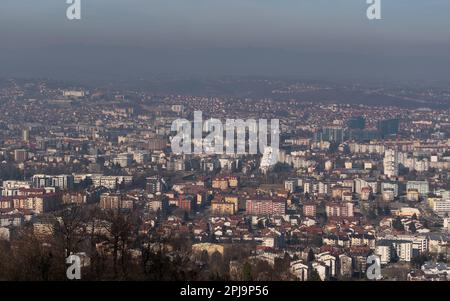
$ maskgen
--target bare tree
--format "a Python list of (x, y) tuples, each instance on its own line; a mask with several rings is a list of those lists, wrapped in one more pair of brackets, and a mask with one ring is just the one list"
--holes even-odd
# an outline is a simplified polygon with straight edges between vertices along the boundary
[(119, 210), (108, 210), (105, 215), (105, 220), (108, 222), (104, 224), (108, 234), (107, 241), (112, 250), (114, 278), (115, 280), (118, 276), (119, 254), (120, 256), (120, 264), (123, 275), (127, 275), (127, 265), (129, 258), (129, 248), (132, 241), (134, 226), (132, 213)]
[(66, 258), (71, 254), (77, 251), (80, 244), (87, 239), (86, 222), (87, 218), (83, 208), (79, 206), (72, 206), (66, 208), (57, 214), (56, 217), (59, 221), (58, 226), (55, 233), (57, 237), (60, 236), (62, 240), (65, 253)]

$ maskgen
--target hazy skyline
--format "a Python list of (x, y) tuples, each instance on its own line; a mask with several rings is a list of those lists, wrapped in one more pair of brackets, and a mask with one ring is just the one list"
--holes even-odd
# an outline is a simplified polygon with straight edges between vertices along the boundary
[(40, 0), (38, 6), (34, 0), (1, 0), (0, 13), (0, 76), (43, 77), (71, 79), (92, 78), (122, 79), (160, 75), (250, 75), (349, 78), (369, 78), (450, 80), (450, 0), (382, 0), (382, 21), (370, 21), (366, 19), (366, 0), (126, 0), (82, 0), (82, 21), (67, 21), (65, 13), (67, 5), (64, 0)]

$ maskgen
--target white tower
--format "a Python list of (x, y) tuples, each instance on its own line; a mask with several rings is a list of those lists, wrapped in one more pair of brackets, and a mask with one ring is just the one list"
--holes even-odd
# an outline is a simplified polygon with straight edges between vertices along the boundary
[(398, 176), (398, 164), (399, 166), (398, 158), (398, 154), (396, 150), (391, 150), (389, 149), (385, 151), (385, 156), (383, 161), (384, 173), (385, 175), (389, 177), (393, 177)]

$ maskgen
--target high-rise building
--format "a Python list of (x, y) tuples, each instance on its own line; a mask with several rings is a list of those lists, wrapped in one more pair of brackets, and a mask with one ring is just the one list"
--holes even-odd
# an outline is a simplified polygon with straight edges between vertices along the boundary
[(450, 233), (450, 219), (449, 217), (445, 217), (447, 218), (444, 218), (443, 226), (442, 230), (445, 232), (446, 232)]
[(347, 125), (349, 129), (364, 129), (365, 127), (365, 120), (363, 116), (356, 116), (358, 117), (353, 117), (348, 120)]
[(246, 213), (250, 215), (284, 215), (286, 211), (286, 201), (283, 199), (248, 199), (246, 202)]
[(176, 206), (184, 210), (185, 211), (190, 212), (193, 208), (195, 204), (193, 198), (189, 196), (181, 196), (177, 199), (176, 204)]
[(392, 191), (394, 197), (397, 197), (399, 194), (399, 187), (398, 183), (394, 182), (385, 182), (381, 183), (381, 193), (383, 193), (387, 191)]
[(150, 158), (150, 156), (148, 152), (142, 151), (138, 151), (133, 153), (133, 159), (137, 162), (135, 163), (141, 164), (145, 164), (149, 162)]
[(85, 91), (79, 90), (66, 90), (64, 91), (63, 92), (63, 96), (68, 97), (80, 98), (85, 96), (86, 95)]
[(28, 152), (24, 149), (16, 149), (14, 152), (14, 160), (19, 163), (24, 162), (28, 159)]
[(353, 217), (354, 213), (354, 207), (353, 203), (349, 202), (346, 202), (342, 203), (331, 203), (327, 204), (325, 208), (327, 217)]
[(326, 126), (328, 127), (323, 127), (320, 133), (318, 134), (317, 139), (318, 140), (328, 141), (333, 142), (342, 143), (344, 140), (344, 131), (343, 127), (339, 126)]
[(438, 200), (433, 203), (433, 211), (437, 214), (441, 216), (445, 216), (446, 214), (450, 214), (450, 200)]
[(412, 242), (407, 240), (397, 240), (393, 242), (393, 245), (396, 253), (399, 260), (400, 261), (410, 262), (412, 257)]
[(105, 209), (132, 209), (134, 205), (134, 203), (132, 199), (128, 199), (123, 195), (115, 193), (103, 193), (100, 197), (100, 208)]
[(167, 187), (167, 184), (164, 179), (159, 176), (151, 176), (153, 177), (148, 177), (146, 180), (146, 190), (148, 193), (155, 194), (165, 192)]
[(33, 187), (38, 188), (52, 187), (56, 187), (63, 190), (69, 189), (69, 190), (73, 188), (74, 182), (74, 176), (72, 175), (51, 175), (37, 174), (32, 177), (32, 179)]
[(417, 190), (419, 194), (423, 197), (427, 196), (429, 192), (429, 183), (426, 181), (408, 181), (406, 187), (406, 191), (413, 190)]
[(304, 204), (303, 205), (303, 212), (304, 216), (311, 217), (315, 218), (316, 216), (316, 204), (314, 203), (306, 203)]
[(113, 163), (116, 164), (120, 165), (122, 167), (127, 167), (131, 165), (133, 160), (133, 158), (132, 154), (126, 153), (122, 153), (117, 156), (117, 157), (113, 159)]
[(399, 119), (390, 119), (386, 120), (382, 120), (378, 122), (377, 128), (382, 138), (384, 138), (391, 135), (396, 135), (399, 131)]
[(383, 160), (384, 174), (390, 178), (393, 177), (398, 176), (398, 168), (399, 164), (398, 159), (398, 154), (396, 150), (389, 149), (385, 151), (385, 155)]
[(347, 133), (347, 137), (349, 140), (360, 141), (368, 141), (381, 138), (380, 137), (380, 133), (376, 130), (368, 129), (350, 129)]
[(156, 137), (148, 139), (148, 149), (151, 151), (159, 150), (163, 150), (167, 145), (167, 141), (165, 138), (161, 137)]
[(217, 215), (232, 215), (236, 213), (237, 209), (234, 203), (225, 202), (221, 201), (212, 201), (211, 204), (211, 210), (212, 214)]
[(291, 193), (295, 192), (298, 186), (298, 179), (289, 179), (284, 181), (284, 186), (285, 190), (289, 191)]
[(29, 140), (29, 129), (24, 129), (22, 132), (22, 139), (24, 142), (28, 142)]

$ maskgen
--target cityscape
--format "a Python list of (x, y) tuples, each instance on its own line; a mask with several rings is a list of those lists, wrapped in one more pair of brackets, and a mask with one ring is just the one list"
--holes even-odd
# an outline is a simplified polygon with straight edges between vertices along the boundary
[[(396, 0), (282, 0), (124, 0), (39, 0), (0, 1), (0, 285), (6, 282), (5, 291), (30, 293), (32, 298), (40, 291), (59, 297), (78, 293), (87, 295), (83, 286), (92, 282), (101, 294), (108, 292), (128, 298), (141, 288), (150, 299), (157, 292), (165, 297), (202, 297), (207, 299), (253, 297), (304, 296), (304, 289), (312, 288), (315, 298), (328, 294), (349, 296), (358, 285), (368, 286), (362, 295), (385, 294), (384, 286), (391, 286), (405, 297), (431, 282), (449, 283), (450, 277), (450, 29), (450, 1)], [(398, 281), (410, 286), (404, 290), (397, 290)], [(63, 288), (65, 294), (52, 294), (55, 287)], [(24, 282), (37, 287), (25, 289)], [(9, 286), (19, 282), (17, 291)]]
[[(39, 80), (4, 79), (1, 83), (2, 114), (0, 121), (1, 164), (0, 233), (1, 243), (0, 278), (11, 280), (60, 280), (66, 277), (66, 257), (75, 256), (80, 259), (83, 280), (249, 280), (317, 281), (371, 279), (369, 257), (375, 255), (380, 265), (379, 280), (446, 280), (450, 267), (447, 262), (450, 244), (450, 90), (436, 88), (405, 94), (402, 87), (357, 87), (366, 93), (385, 93), (397, 97), (417, 100), (413, 106), (374, 104), (333, 103), (324, 96), (324, 102), (309, 102), (289, 96), (307, 90), (316, 93), (335, 87), (329, 83), (288, 82), (266, 79), (246, 79), (247, 84), (258, 82), (265, 86), (278, 86), (263, 99), (251, 97), (199, 96), (184, 94), (153, 94), (145, 88), (89, 88)], [(177, 154), (172, 152), (173, 121), (182, 118), (193, 121), (193, 113), (202, 110), (204, 117), (245, 119), (252, 118), (280, 119), (280, 140), (274, 164), (265, 163), (265, 154), (206, 153)], [(229, 79), (227, 84), (236, 85), (242, 79)], [(288, 94), (285, 98), (277, 98), (279, 94)]]

